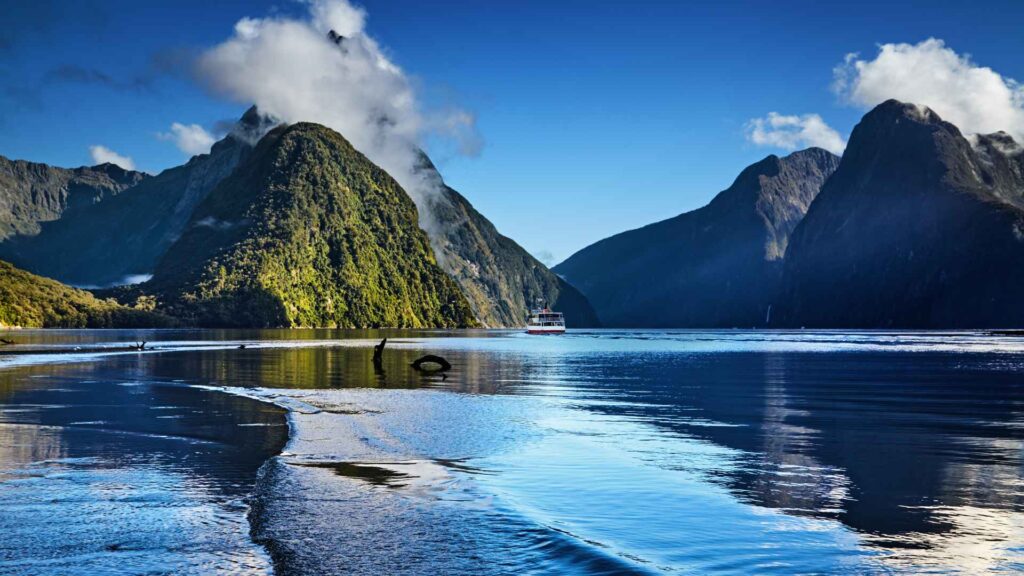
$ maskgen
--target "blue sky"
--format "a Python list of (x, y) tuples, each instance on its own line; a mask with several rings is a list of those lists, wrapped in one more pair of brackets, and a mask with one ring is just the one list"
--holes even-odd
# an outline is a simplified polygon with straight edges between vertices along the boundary
[[(445, 177), (503, 232), (543, 259), (557, 262), (595, 240), (702, 206), (745, 166), (771, 153), (785, 153), (787, 148), (752, 143), (750, 121), (774, 111), (782, 115), (816, 114), (843, 139), (890, 79), (883, 78), (841, 96), (833, 92), (834, 71), (850, 52), (869, 63), (879, 55), (879, 45), (942, 39), (946, 48), (1006, 78), (1024, 79), (1024, 2), (851, 3), (841, 7), (818, 2), (744, 3), (529, 1), (510, 3), (436, 1), (359, 1), (368, 15), (366, 30), (410, 77), (424, 107), (455, 107), (473, 113), (483, 146), (477, 155), (456, 155), (450, 145), (431, 149)], [(199, 124), (209, 131), (244, 112), (245, 106), (213, 94), (190, 74), (192, 58), (229, 38), (240, 17), (302, 17), (308, 7), (291, 1), (64, 2), (0, 0), (0, 155), (66, 166), (92, 164), (89, 147), (98, 144), (132, 158), (138, 168), (152, 173), (183, 162), (189, 157), (161, 135), (174, 123)]]

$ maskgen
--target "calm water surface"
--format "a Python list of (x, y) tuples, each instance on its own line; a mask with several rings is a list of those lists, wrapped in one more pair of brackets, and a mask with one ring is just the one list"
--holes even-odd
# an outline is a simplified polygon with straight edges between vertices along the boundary
[[(383, 333), (322, 331), (196, 332), (47, 331), (14, 333), (19, 346), (84, 347), (66, 354), (0, 357), (0, 574), (193, 573), (367, 574), (868, 573), (977, 573), (1024, 571), (1024, 339), (967, 333), (580, 331), (561, 337), (532, 337), (510, 332), (391, 332), (383, 367), (373, 368), (369, 348)], [(443, 354), (455, 367), (446, 377), (416, 373), (407, 364), (423, 353)], [(148, 340), (152, 352), (94, 354), (92, 346)]]

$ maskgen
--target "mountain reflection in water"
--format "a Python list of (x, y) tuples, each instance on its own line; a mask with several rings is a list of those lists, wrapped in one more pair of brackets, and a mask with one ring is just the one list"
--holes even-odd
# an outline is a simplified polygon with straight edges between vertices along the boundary
[[(557, 338), (529, 338), (513, 332), (182, 332), (146, 334), (159, 348), (210, 343), (209, 349), (110, 356), (76, 368), (35, 367), (40, 375), (68, 370), (71, 379), (187, 384), (253, 390), (252, 395), (293, 407), (294, 436), (284, 454), (266, 466), (257, 491), (255, 536), (269, 549), (279, 573), (340, 570), (366, 574), (383, 565), (397, 573), (619, 572), (886, 572), (1024, 570), (1024, 416), (1024, 340), (967, 333), (588, 331)], [(423, 353), (442, 354), (455, 366), (446, 379), (417, 373), (408, 364)], [(0, 455), (0, 483), (11, 461), (44, 460), (63, 453), (38, 441), (32, 456)], [(0, 390), (5, 409), (24, 400), (24, 378)], [(381, 370), (373, 367), (369, 349), (384, 333), (390, 337)], [(194, 388), (157, 386), (162, 394), (196, 394)], [(203, 405), (231, 396), (203, 391)], [(149, 416), (139, 415), (135, 428), (146, 429)]]

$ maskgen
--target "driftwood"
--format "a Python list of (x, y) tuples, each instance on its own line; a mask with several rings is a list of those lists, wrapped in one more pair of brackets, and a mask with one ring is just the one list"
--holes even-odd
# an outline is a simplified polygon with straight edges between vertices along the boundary
[(135, 346), (131, 346), (128, 348), (135, 350), (141, 351), (145, 350), (145, 347), (147, 343), (146, 341), (141, 341), (143, 342), (136, 342)]
[(0, 339), (0, 344), (7, 345), (14, 345), (15, 341), (7, 339), (1, 338)]
[(239, 349), (246, 349), (246, 345), (244, 344), (242, 344), (237, 347)]
[[(445, 372), (451, 369), (452, 365), (444, 358), (436, 355), (425, 355), (412, 362), (411, 366), (418, 371), (429, 372)], [(436, 364), (441, 367), (436, 369), (428, 368), (424, 368), (424, 364)]]
[(379, 344), (374, 346), (373, 359), (373, 364), (379, 368), (382, 362), (382, 354), (387, 342), (387, 338), (384, 338)]

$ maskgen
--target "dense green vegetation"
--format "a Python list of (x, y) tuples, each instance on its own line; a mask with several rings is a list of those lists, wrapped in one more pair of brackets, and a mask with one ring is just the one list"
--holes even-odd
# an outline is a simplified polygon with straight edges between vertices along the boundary
[(412, 200), (391, 177), (353, 148), (341, 135), (322, 126), (304, 123), (277, 128), (262, 139), (252, 154), (197, 207), (181, 238), (173, 244), (159, 265), (152, 280), (135, 291), (156, 295), (161, 308), (190, 322), (210, 326), (361, 327), (453, 327), (477, 325), (469, 304), (453, 280), (438, 266), (425, 233), (418, 226), (418, 214)]
[(111, 299), (99, 299), (89, 292), (67, 286), (56, 281), (31, 274), (15, 267), (6, 262), (0, 261), (0, 326), (37, 327), (96, 328), (119, 327), (155, 327), (171, 325), (167, 317), (150, 311), (123, 306)]

